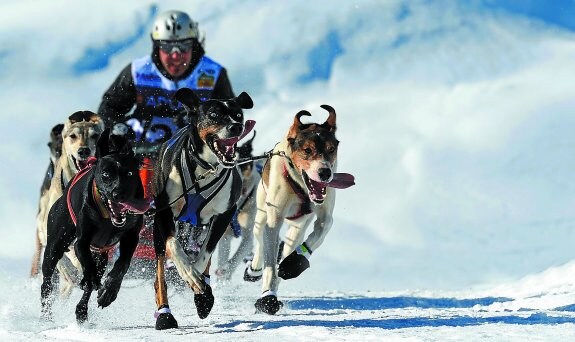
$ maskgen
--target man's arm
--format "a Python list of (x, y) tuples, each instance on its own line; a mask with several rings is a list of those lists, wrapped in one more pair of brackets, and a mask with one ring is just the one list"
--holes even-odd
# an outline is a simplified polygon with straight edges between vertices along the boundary
[(123, 122), (125, 114), (129, 112), (135, 104), (136, 100), (136, 91), (131, 72), (131, 63), (126, 67), (125, 67), (102, 97), (102, 101), (97, 112), (104, 120), (106, 127), (111, 127), (115, 122), (119, 121)]

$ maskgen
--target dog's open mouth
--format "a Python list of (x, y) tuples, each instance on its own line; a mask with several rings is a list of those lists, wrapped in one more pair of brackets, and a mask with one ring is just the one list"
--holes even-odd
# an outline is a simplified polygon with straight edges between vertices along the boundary
[(214, 135), (207, 136), (207, 142), (209, 147), (216, 155), (221, 164), (225, 167), (234, 167), (237, 158), (236, 153), (236, 146), (237, 142), (250, 133), (255, 125), (255, 120), (247, 120), (244, 125), (244, 131), (238, 136), (229, 138), (221, 139)]
[(132, 214), (143, 214), (150, 208), (152, 203), (151, 199), (134, 200), (129, 203), (123, 202), (114, 202), (108, 199), (107, 198), (104, 202), (108, 210), (112, 224), (116, 227), (123, 227), (126, 223), (127, 219), (127, 215)]
[(317, 204), (322, 204), (325, 198), (327, 191), (327, 183), (324, 183), (315, 181), (308, 176), (306, 172), (302, 170), (302, 177), (306, 186), (308, 190), (308, 193), (310, 200)]
[(334, 173), (332, 179), (329, 183), (319, 182), (312, 179), (308, 176), (304, 170), (302, 170), (302, 177), (307, 188), (310, 200), (317, 204), (322, 204), (325, 198), (327, 191), (328, 186), (333, 188), (340, 189), (345, 189), (354, 185), (355, 185), (355, 179), (353, 175), (346, 173)]
[(72, 160), (77, 171), (84, 169), (88, 164), (89, 163), (88, 160), (90, 159), (78, 159), (73, 156), (71, 156)]

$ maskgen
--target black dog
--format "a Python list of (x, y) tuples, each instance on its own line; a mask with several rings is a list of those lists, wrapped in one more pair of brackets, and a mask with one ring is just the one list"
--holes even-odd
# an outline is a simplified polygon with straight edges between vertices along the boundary
[[(177, 328), (177, 322), (169, 309), (164, 269), (166, 255), (173, 261), (180, 276), (195, 292), (194, 300), (199, 318), (207, 317), (214, 303), (214, 299), (208, 279), (211, 256), (218, 242), (229, 224), (236, 209), (236, 203), (240, 195), (242, 181), (236, 163), (236, 154), (237, 142), (245, 136), (253, 127), (255, 122), (251, 120), (244, 122), (243, 109), (253, 108), (253, 101), (247, 93), (242, 93), (233, 99), (200, 101), (191, 89), (184, 88), (175, 93), (175, 98), (186, 107), (192, 123), (179, 131), (172, 139), (163, 144), (154, 171), (154, 180), (155, 202), (158, 208), (155, 218), (154, 233), (154, 241), (157, 263), (157, 270), (155, 283), (157, 310), (156, 329)], [(177, 239), (179, 223), (189, 224), (194, 231), (185, 243), (186, 250)], [(174, 219), (178, 220), (178, 225), (174, 225)]]
[[(98, 289), (98, 305), (105, 308), (115, 300), (137, 244), (139, 234), (143, 221), (143, 213), (149, 209), (151, 200), (145, 199), (139, 173), (139, 162), (125, 138), (112, 135), (106, 129), (97, 142), (96, 157), (88, 166), (79, 172), (66, 188), (62, 197), (57, 200), (50, 210), (48, 221), (48, 238), (42, 267), (43, 279), (41, 290), (42, 318), (52, 319), (51, 307), (53, 299), (52, 293), (53, 289), (52, 278), (56, 265), (75, 238), (74, 248), (83, 270), (83, 278), (80, 285), (84, 292), (82, 297), (76, 308), (76, 318), (79, 323), (86, 322), (88, 315), (88, 302), (92, 291)], [(101, 282), (108, 260), (108, 250), (120, 242), (120, 255), (102, 286)]]

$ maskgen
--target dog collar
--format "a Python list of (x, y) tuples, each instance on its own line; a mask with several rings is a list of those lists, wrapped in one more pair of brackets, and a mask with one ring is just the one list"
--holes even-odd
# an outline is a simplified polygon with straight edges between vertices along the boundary
[(104, 205), (102, 201), (102, 195), (101, 195), (99, 190), (96, 185), (95, 178), (93, 181), (92, 192), (93, 198), (99, 210), (101, 215), (106, 219), (110, 218), (108, 211)]

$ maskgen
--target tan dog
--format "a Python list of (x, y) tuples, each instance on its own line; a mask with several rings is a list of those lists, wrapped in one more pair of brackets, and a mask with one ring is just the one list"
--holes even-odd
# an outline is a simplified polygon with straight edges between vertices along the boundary
[[(104, 121), (96, 114), (89, 111), (78, 111), (69, 116), (65, 122), (62, 132), (62, 152), (55, 165), (54, 175), (47, 193), (47, 200), (41, 204), (37, 218), (37, 243), (31, 273), (32, 277), (37, 275), (40, 265), (40, 256), (47, 243), (47, 219), (49, 210), (58, 198), (62, 196), (64, 187), (69, 183), (79, 170), (86, 166), (88, 158), (93, 157), (95, 153), (97, 140), (104, 129)], [(77, 282), (77, 271), (79, 264), (73, 253), (69, 251), (68, 258), (63, 258), (59, 264), (58, 268), (66, 283), (61, 286), (62, 294), (67, 295), (71, 291), (73, 282)]]
[[(336, 173), (336, 169), (338, 141), (335, 136), (336, 126), (336, 114), (334, 109), (326, 105), (322, 105), (330, 114), (323, 124), (303, 124), (300, 120), (301, 116), (312, 116), (307, 110), (297, 113), (292, 125), (284, 139), (273, 149), (274, 155), (265, 165), (257, 193), (257, 212), (255, 220), (254, 233), (256, 244), (253, 260), (247, 265), (244, 275), (245, 281), (256, 281), (263, 277), (262, 294), (255, 304), (256, 310), (274, 315), (284, 304), (276, 299), (279, 282), (278, 277), (285, 279), (295, 278), (309, 267), (309, 258), (320, 246), (332, 226), (335, 201), (335, 188), (346, 188), (355, 184), (353, 175)], [(284, 220), (288, 227), (281, 256), (283, 259), (277, 268), (279, 232)], [(314, 217), (316, 217), (312, 231), (304, 241), (306, 230)]]

